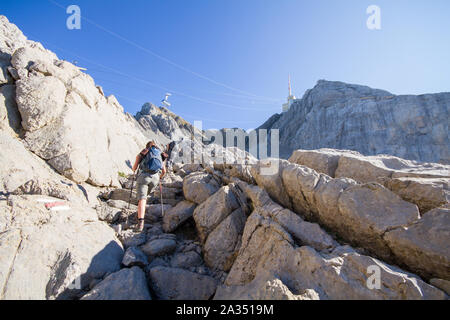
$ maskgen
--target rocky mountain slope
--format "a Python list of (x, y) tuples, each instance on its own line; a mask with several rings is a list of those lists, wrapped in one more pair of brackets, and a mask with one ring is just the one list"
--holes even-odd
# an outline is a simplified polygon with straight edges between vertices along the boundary
[[(450, 166), (436, 163), (420, 163), (386, 155), (366, 157), (356, 152), (329, 149), (295, 150), (288, 160), (272, 159), (258, 160), (241, 150), (189, 139), (193, 127), (167, 110), (146, 104), (135, 117), (126, 114), (113, 96), (105, 97), (93, 79), (68, 62), (60, 60), (40, 44), (26, 39), (17, 27), (0, 15), (0, 58), (2, 72), (0, 78), (0, 299), (294, 299), (447, 299), (450, 292), (450, 253), (448, 245), (450, 234), (449, 190)], [(129, 167), (136, 154), (151, 136), (161, 144), (178, 139), (174, 154), (174, 166), (162, 182), (162, 202), (159, 188), (148, 197), (145, 232), (135, 232), (133, 227), (136, 222), (136, 192), (131, 190), (134, 179)], [(379, 279), (373, 282), (374, 270), (379, 272)]]
[(449, 123), (450, 92), (443, 93), (416, 95), (394, 95), (386, 91), (340, 82), (319, 80), (315, 87), (307, 91), (301, 99), (293, 103), (288, 111), (279, 115), (275, 115), (268, 119), (260, 128), (280, 130), (280, 156), (287, 159), (295, 149), (314, 149), (323, 148), (346, 149), (357, 151), (365, 155), (388, 154), (393, 155), (406, 159), (430, 162), (450, 163)]

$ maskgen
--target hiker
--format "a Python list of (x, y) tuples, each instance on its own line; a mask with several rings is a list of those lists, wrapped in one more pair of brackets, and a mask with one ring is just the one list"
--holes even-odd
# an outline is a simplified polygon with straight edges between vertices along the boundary
[(142, 231), (144, 227), (144, 220), (147, 197), (148, 193), (152, 193), (166, 172), (165, 161), (167, 158), (167, 154), (161, 152), (154, 141), (147, 142), (146, 148), (141, 151), (137, 156), (132, 169), (134, 173), (139, 166), (139, 171), (137, 176), (136, 185), (138, 204), (138, 220), (137, 231)]

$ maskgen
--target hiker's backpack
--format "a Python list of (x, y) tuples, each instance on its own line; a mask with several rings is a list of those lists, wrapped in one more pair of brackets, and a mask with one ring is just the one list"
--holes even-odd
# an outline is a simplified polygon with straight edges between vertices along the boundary
[(148, 151), (143, 160), (141, 164), (141, 168), (144, 172), (148, 172), (152, 174), (153, 174), (162, 169), (162, 164), (161, 151), (155, 147), (151, 147)]

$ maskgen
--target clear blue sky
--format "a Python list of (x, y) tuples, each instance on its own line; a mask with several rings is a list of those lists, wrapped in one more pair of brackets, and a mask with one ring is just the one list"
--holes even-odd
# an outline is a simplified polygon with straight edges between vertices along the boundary
[[(1, 0), (0, 13), (5, 15), (31, 39), (39, 41), (62, 59), (78, 61), (104, 90), (106, 94), (114, 93), (127, 112), (135, 114), (144, 102), (159, 104), (167, 88), (176, 93), (169, 99), (173, 105), (172, 110), (189, 121), (203, 120), (203, 128), (241, 127), (246, 129), (257, 127), (275, 112), (279, 112), (287, 94), (287, 76), (291, 74), (294, 92), (299, 97), (319, 79), (335, 80), (366, 85), (387, 90), (397, 94), (414, 94), (450, 91), (450, 0), (339, 0), (316, 0), (312, 1), (288, 0), (136, 0), (100, 0), (80, 1), (55, 0), (62, 8), (47, 0)], [(67, 30), (65, 7), (71, 4), (79, 4), (83, 18), (80, 30)], [(368, 30), (366, 9), (371, 3), (381, 7), (381, 30)], [(228, 86), (242, 91), (230, 90)]]

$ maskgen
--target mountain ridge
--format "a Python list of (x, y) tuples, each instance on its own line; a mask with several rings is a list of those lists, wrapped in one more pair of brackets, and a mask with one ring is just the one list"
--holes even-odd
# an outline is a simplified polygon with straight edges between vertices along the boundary
[(412, 160), (427, 162), (449, 163), (450, 159), (449, 151), (448, 128), (448, 109), (450, 105), (450, 92), (415, 95), (394, 95), (387, 91), (378, 89), (336, 81), (319, 80), (313, 88), (306, 91), (302, 98), (294, 101), (288, 111), (271, 117), (258, 128), (280, 130), (280, 156), (287, 159), (294, 149), (310, 149), (327, 148), (355, 150), (365, 155), (389, 154)]

